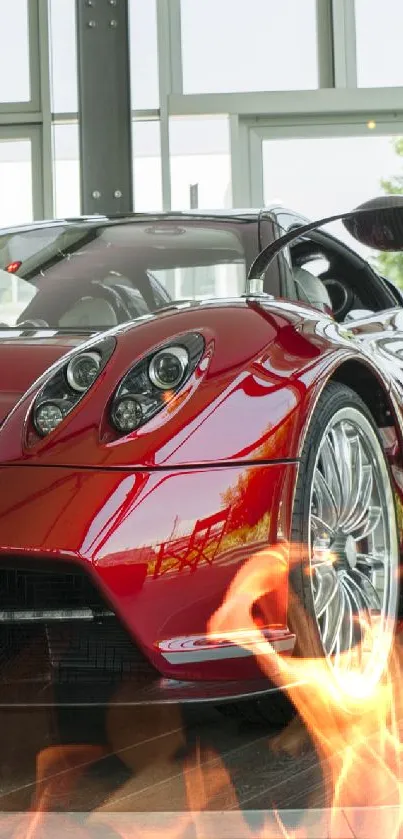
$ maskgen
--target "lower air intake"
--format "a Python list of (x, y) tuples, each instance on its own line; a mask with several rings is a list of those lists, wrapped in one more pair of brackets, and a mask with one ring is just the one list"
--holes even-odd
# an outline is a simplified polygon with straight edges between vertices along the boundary
[(137, 680), (156, 675), (155, 671), (118, 620), (84, 571), (70, 564), (61, 563), (34, 563), (30, 566), (11, 560), (0, 567), (0, 681), (20, 680), (37, 681), (47, 676), (61, 683), (100, 680), (117, 681), (135, 676)]

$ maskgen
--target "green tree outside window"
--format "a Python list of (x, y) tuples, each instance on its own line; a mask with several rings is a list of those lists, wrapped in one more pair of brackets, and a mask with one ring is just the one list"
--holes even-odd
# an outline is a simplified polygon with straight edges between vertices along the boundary
[[(385, 252), (378, 255), (374, 266), (378, 272), (392, 281), (399, 287), (403, 289), (403, 252), (391, 253)], [(398, 195), (403, 195), (403, 136), (394, 141), (394, 146), (396, 153), (401, 160), (402, 164), (402, 174), (394, 176), (390, 179), (382, 179), (381, 186), (385, 194)]]

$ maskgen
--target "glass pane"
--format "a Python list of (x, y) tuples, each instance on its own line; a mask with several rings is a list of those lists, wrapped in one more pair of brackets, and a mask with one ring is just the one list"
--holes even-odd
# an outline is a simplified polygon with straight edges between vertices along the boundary
[[(264, 185), (264, 199), (266, 204), (279, 203), (312, 219), (346, 211), (382, 193), (381, 181), (401, 171), (402, 167), (394, 149), (392, 137), (371, 135), (360, 137), (335, 137), (331, 138), (264, 140), (263, 145)], [(356, 242), (347, 232), (340, 222), (331, 226), (331, 232), (343, 239), (356, 251), (368, 256), (370, 251)]]
[(1, 40), (0, 61), (0, 103), (17, 102), (25, 102), (30, 100), (29, 40), (28, 29), (28, 0), (0, 0), (0, 15), (2, 36)]
[(54, 172), (55, 206), (55, 216), (59, 218), (68, 217), (74, 217), (80, 214), (81, 209), (80, 190), (79, 145), (78, 123), (68, 124), (54, 125), (53, 130)]
[(181, 0), (184, 93), (223, 92), (301, 89), (315, 89), (318, 85), (317, 43), (316, 28), (316, 0), (250, 0), (202, 0)]
[(244, 291), (246, 279), (246, 269), (244, 259), (237, 262), (203, 265), (152, 272), (155, 277), (165, 288), (171, 298), (176, 300), (185, 299), (201, 299), (235, 297), (240, 296)]
[(132, 128), (134, 167), (134, 204), (136, 212), (160, 211), (162, 207), (161, 155), (160, 140), (160, 121), (135, 121)]
[(52, 107), (53, 112), (68, 113), (78, 111), (78, 83), (77, 60), (76, 25), (76, 5), (75, 0), (49, 0), (50, 18), (51, 81)]
[(156, 0), (131, 0), (129, 5), (131, 84), (133, 109), (153, 109), (159, 107), (158, 54), (156, 14)]
[(12, 140), (0, 140), (0, 226), (3, 227), (31, 221), (33, 217), (32, 174), (32, 160), (31, 143), (30, 139)]
[(218, 209), (231, 207), (232, 200), (229, 126), (227, 117), (202, 117), (198, 118), (171, 118), (170, 130), (172, 209)]
[[(137, 219), (130, 223), (111, 225), (83, 222), (76, 225), (56, 225), (21, 232), (0, 234), (0, 321), (13, 326), (19, 318), (45, 321), (51, 328), (85, 328), (106, 329), (167, 305), (175, 297), (194, 297), (200, 299), (213, 295), (241, 294), (244, 289), (248, 264), (255, 253), (256, 225), (246, 225), (236, 219), (232, 222), (195, 218), (188, 222), (169, 219), (143, 222)], [(16, 259), (19, 263), (13, 273), (4, 271)]]
[(357, 62), (358, 84), (362, 87), (403, 86), (403, 65), (401, 55), (401, 46), (403, 27), (403, 5), (401, 0), (385, 0), (381, 3), (376, 0), (355, 0), (357, 44)]

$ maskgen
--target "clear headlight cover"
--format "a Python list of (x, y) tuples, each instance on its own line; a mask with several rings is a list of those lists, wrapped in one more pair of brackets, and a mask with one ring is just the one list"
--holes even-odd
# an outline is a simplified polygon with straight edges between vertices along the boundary
[(93, 345), (88, 349), (78, 350), (76, 354), (58, 368), (48, 379), (37, 395), (32, 411), (32, 422), (36, 432), (41, 437), (46, 437), (55, 430), (89, 390), (109, 360), (117, 343), (114, 338), (107, 338)]
[(112, 400), (110, 412), (110, 419), (114, 428), (122, 434), (127, 434), (142, 426), (164, 408), (186, 383), (194, 371), (203, 353), (205, 344), (202, 336), (197, 333), (190, 333), (173, 340), (149, 354), (130, 370), (120, 384)]

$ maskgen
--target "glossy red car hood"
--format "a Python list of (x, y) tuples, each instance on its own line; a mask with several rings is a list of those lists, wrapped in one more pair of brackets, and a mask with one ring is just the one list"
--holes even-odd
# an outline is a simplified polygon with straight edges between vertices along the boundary
[(57, 336), (51, 333), (47, 336), (45, 331), (30, 337), (22, 337), (18, 332), (14, 333), (10, 329), (10, 335), (0, 334), (0, 424), (33, 382), (56, 361), (76, 346), (88, 339), (89, 334)]

